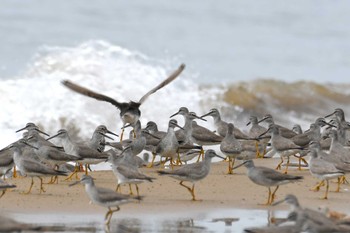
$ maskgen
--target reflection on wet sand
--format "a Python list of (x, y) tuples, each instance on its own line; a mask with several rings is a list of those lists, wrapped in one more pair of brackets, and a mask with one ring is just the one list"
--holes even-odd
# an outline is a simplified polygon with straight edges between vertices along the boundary
[[(0, 232), (33, 232), (94, 232), (99, 233), (106, 232), (110, 233), (123, 232), (133, 233), (144, 232), (181, 232), (185, 233), (189, 232), (193, 233), (206, 232), (228, 232), (226, 233), (242, 232), (244, 228), (254, 226), (260, 226), (273, 224), (272, 219), (277, 219), (281, 213), (269, 213), (264, 210), (249, 210), (232, 209), (228, 210), (224, 210), (210, 211), (206, 213), (188, 213), (186, 218), (178, 215), (164, 214), (139, 214), (134, 216), (119, 216), (113, 219), (108, 227), (98, 220), (100, 216), (90, 215), (86, 216), (80, 215), (65, 215), (57, 218), (57, 215), (15, 214), (10, 217), (0, 217)], [(6, 221), (6, 225), (1, 223)]]

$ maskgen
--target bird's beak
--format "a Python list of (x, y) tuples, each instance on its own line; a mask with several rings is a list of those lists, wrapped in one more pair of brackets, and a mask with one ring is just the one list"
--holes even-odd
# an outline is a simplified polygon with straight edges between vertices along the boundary
[(162, 138), (160, 138), (155, 135), (150, 133), (151, 132), (145, 131), (144, 130), (145, 133), (155, 138), (160, 140)]
[(232, 168), (232, 170), (238, 168), (242, 166), (246, 163), (248, 162), (246, 161)]
[(36, 128), (35, 129), (35, 130), (42, 134), (43, 134), (49, 137), (50, 135)]
[(262, 119), (257, 122), (259, 123), (265, 121), (268, 117), (266, 117), (262, 118)]
[(76, 185), (82, 182), (80, 181), (80, 180), (73, 183), (69, 184), (69, 187)]
[(108, 130), (107, 129), (107, 133), (111, 134), (118, 137), (120, 136), (116, 134)]
[[(40, 149), (24, 141), (23, 142), (24, 144), (28, 146), (37, 150)], [(33, 137), (29, 137), (27, 140), (32, 138)]]
[(184, 128), (180, 126), (179, 125), (174, 123), (174, 125), (183, 130), (184, 130)]
[(325, 116), (324, 118), (327, 118), (335, 114), (337, 112), (334, 112), (330, 114)]
[(216, 154), (216, 157), (220, 158), (224, 160), (225, 160), (225, 158), (221, 156)]
[(126, 124), (128, 125), (123, 125), (125, 126), (121, 127), (121, 129), (126, 129), (124, 128), (131, 127), (133, 125), (131, 124)]
[(196, 116), (195, 115), (196, 118), (201, 120), (204, 121), (208, 121), (202, 117)]
[(51, 139), (56, 137), (62, 134), (63, 133), (57, 133), (57, 134), (50, 137), (46, 139), (47, 141), (51, 140)]
[(179, 111), (174, 114), (169, 117), (171, 118), (179, 114), (181, 112)]
[(24, 127), (14, 132), (16, 132), (17, 133), (26, 129), (27, 129), (27, 125), (26, 127)]
[(248, 126), (251, 124), (251, 121), (250, 121), (245, 125)]
[(257, 137), (258, 139), (262, 137), (264, 135), (269, 131), (269, 129), (267, 130), (261, 134)]
[(205, 114), (199, 117), (203, 118), (211, 114), (211, 112), (209, 112)]
[(114, 140), (112, 137), (110, 137), (107, 135), (100, 132), (98, 133), (105, 137), (109, 139)]

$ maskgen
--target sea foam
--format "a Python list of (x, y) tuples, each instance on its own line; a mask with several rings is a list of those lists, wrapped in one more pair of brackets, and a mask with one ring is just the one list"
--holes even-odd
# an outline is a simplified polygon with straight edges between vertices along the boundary
[[(78, 136), (85, 139), (90, 138), (97, 125), (104, 124), (112, 131), (119, 133), (122, 123), (119, 117), (119, 110), (111, 104), (80, 95), (68, 89), (61, 84), (62, 80), (67, 79), (100, 93), (104, 94), (122, 102), (137, 101), (152, 88), (156, 86), (178, 67), (182, 63), (172, 60), (156, 60), (136, 51), (132, 51), (103, 41), (88, 41), (76, 47), (43, 47), (29, 64), (26, 72), (15, 78), (1, 81), (0, 92), (2, 103), (0, 130), (1, 128), (1, 146), (5, 146), (21, 137), (21, 133), (15, 134), (15, 130), (24, 127), (27, 122), (32, 122), (39, 125), (41, 129), (52, 135), (63, 127), (74, 129)], [(214, 88), (201, 90), (195, 80), (197, 75), (190, 72), (186, 67), (182, 74), (174, 81), (148, 98), (140, 108), (142, 113), (141, 120), (143, 126), (150, 120), (157, 122), (161, 130), (166, 130), (170, 115), (174, 113), (182, 106), (186, 106), (192, 111), (201, 113), (210, 109), (202, 110), (204, 100), (215, 100), (218, 90)], [(182, 119), (178, 118), (180, 124)]]

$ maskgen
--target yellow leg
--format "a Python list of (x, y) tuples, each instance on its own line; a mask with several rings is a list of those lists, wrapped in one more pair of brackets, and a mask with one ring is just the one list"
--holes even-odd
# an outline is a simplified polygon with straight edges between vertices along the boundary
[(123, 128), (120, 136), (120, 142), (122, 142), (124, 133), (124, 129)]
[(105, 221), (106, 219), (105, 225), (109, 225), (112, 217), (113, 213), (119, 211), (120, 209), (118, 205), (117, 208), (118, 209), (113, 210), (109, 207), (108, 206), (108, 211), (105, 216)]
[(156, 157), (156, 154), (152, 153), (153, 157), (151, 163), (147, 165), (148, 168), (152, 168)]
[(321, 181), (314, 187), (309, 190), (311, 191), (319, 191), (321, 186), (324, 186), (324, 180)]
[(41, 177), (37, 177), (40, 179), (40, 195), (42, 192), (46, 192), (43, 187), (43, 179)]
[(17, 178), (18, 177), (17, 173), (16, 164), (14, 167), (13, 174), (13, 178)]
[(202, 161), (204, 156), (204, 152), (203, 148), (202, 148), (198, 157), (197, 161), (195, 162), (199, 162), (202, 157)]
[(118, 192), (120, 190), (121, 193), (121, 185), (119, 183), (116, 188), (116, 192)]
[(133, 195), (133, 190), (132, 192), (131, 184), (129, 184), (129, 194), (132, 195)]
[(192, 200), (195, 201), (196, 201), (196, 199), (194, 193), (194, 183), (191, 189), (190, 187), (189, 187), (183, 184), (183, 180), (182, 182), (181, 180), (180, 185), (184, 187), (190, 192), (192, 196)]
[(31, 180), (31, 184), (30, 187), (28, 191), (23, 193), (24, 194), (29, 194), (30, 193), (32, 188), (34, 184), (34, 181), (32, 176)]
[(135, 184), (137, 195), (138, 198), (139, 196), (139, 189), (137, 184)]
[(259, 144), (257, 140), (255, 145), (256, 147), (256, 158), (263, 158), (264, 155), (261, 156), (259, 149)]
[(272, 188), (268, 187), (268, 198), (266, 203), (262, 204), (263, 205), (270, 205), (271, 193), (271, 189)]
[(66, 178), (65, 181), (70, 180), (71, 180), (74, 175), (76, 175), (76, 179), (80, 179), (79, 178), (77, 174), (79, 169), (78, 165), (76, 165), (74, 170), (69, 177)]
[(321, 199), (328, 199), (329, 183), (328, 179), (327, 181), (326, 179), (326, 191), (324, 197)]
[(349, 183), (346, 178), (345, 176), (342, 176), (340, 179), (341, 184), (349, 184)]
[(190, 190), (192, 197), (192, 201), (196, 201), (197, 200), (195, 196), (194, 190), (195, 184), (193, 184), (192, 187), (191, 192)]
[(286, 166), (284, 173), (285, 174), (289, 173), (288, 172), (288, 170), (290, 159), (288, 155)]
[(337, 188), (335, 191), (336, 192), (340, 192), (340, 188), (341, 182), (342, 177), (338, 177)]
[(177, 153), (178, 157), (177, 158), (176, 164), (177, 166), (182, 165), (182, 161), (181, 160), (180, 155), (181, 154)]
[(233, 170), (231, 166), (232, 162), (231, 164), (232, 158), (228, 157), (227, 156), (228, 160), (228, 170), (227, 174), (233, 174)]
[(85, 164), (85, 175), (88, 175), (88, 165), (90, 164)]
[(275, 195), (279, 187), (278, 185), (273, 192), (272, 192), (269, 205), (271, 205), (274, 201), (276, 195)]
[(275, 169), (277, 170), (281, 170), (281, 166), (283, 162), (284, 162), (282, 157), (281, 156), (281, 161), (277, 166)]

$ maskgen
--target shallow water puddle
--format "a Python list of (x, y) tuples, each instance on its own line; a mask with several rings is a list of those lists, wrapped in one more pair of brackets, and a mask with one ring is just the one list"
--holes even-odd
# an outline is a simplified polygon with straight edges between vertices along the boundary
[(208, 212), (184, 213), (152, 213), (138, 214), (123, 216), (122, 213), (115, 214), (112, 219), (109, 229), (104, 226), (103, 215), (88, 215), (66, 214), (12, 214), (11, 217), (17, 221), (38, 225), (45, 226), (45, 232), (224, 232), (228, 233), (243, 232), (244, 228), (255, 226), (266, 226), (272, 217), (286, 217), (287, 211), (279, 211), (271, 212), (264, 210), (230, 209), (232, 210), (216, 210)]

